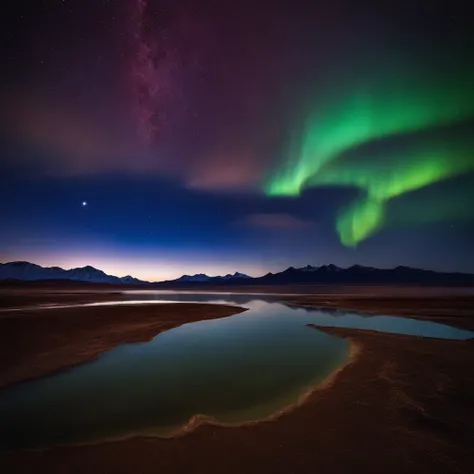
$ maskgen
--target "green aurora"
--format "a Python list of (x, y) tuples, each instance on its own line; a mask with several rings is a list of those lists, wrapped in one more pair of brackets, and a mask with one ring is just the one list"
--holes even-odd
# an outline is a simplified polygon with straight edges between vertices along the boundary
[[(350, 84), (334, 86), (319, 99), (314, 100), (314, 110), (306, 115), (303, 127), (291, 136), (284, 162), (266, 184), (265, 191), (268, 196), (297, 196), (306, 188), (325, 186), (353, 187), (360, 191), (359, 198), (340, 211), (336, 226), (341, 242), (347, 246), (355, 246), (384, 227), (403, 223), (403, 219), (392, 219), (387, 210), (388, 203), (403, 196), (413, 198), (400, 200), (412, 211), (417, 199), (416, 191), (437, 183), (474, 171), (474, 132), (466, 126), (474, 116), (474, 90), (471, 86), (474, 76), (452, 71), (449, 76), (432, 73), (413, 73), (409, 76), (372, 74), (372, 79), (352, 80)], [(399, 204), (397, 214), (401, 214)]]

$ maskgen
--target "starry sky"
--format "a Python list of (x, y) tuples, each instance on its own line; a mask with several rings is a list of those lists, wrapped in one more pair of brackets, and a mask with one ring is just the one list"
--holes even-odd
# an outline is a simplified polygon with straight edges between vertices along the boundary
[(1, 139), (0, 186), (0, 261), (24, 260), (67, 268), (89, 264), (118, 276), (130, 274), (143, 279), (162, 280), (200, 272), (215, 275), (238, 271), (255, 276), (293, 266), (328, 264), (348, 266), (356, 263), (381, 267), (407, 265), (438, 270), (474, 272), (474, 40), (468, 2), (334, 0), (309, 2), (301, 0), (58, 0), (26, 1), (11, 2), (2, 16)]

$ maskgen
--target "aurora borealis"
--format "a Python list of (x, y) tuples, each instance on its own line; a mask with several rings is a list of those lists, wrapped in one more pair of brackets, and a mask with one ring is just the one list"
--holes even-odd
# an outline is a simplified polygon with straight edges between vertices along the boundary
[[(326, 93), (322, 91), (323, 100), (315, 103), (316, 112), (310, 112), (303, 125), (293, 136), (281, 168), (269, 180), (265, 190), (270, 196), (298, 195), (304, 188), (322, 186), (349, 186), (359, 189), (362, 195), (340, 211), (337, 221), (337, 230), (343, 245), (354, 246), (388, 223), (385, 214), (386, 201), (439, 182), (474, 170), (474, 141), (471, 130), (456, 134), (457, 129), (474, 118), (474, 93), (471, 86), (473, 77), (453, 70), (446, 61), (447, 71), (421, 71), (405, 68), (400, 72), (382, 70), (383, 74), (371, 68), (359, 77), (357, 72), (344, 74), (349, 82)], [(380, 150), (384, 140), (388, 145)], [(410, 205), (417, 205), (416, 198)], [(378, 67), (385, 68), (383, 61)]]
[(260, 274), (292, 265), (318, 264), (392, 266), (400, 264), (439, 269), (474, 271), (474, 263), (467, 258), (474, 235), (474, 100), (472, 51), (474, 36), (466, 7), (458, 0), (442, 6), (427, 0), (414, 0), (409, 7), (394, 1), (380, 2), (341, 0), (333, 5), (325, 2), (230, 0), (211, 0), (204, 3), (191, 0), (48, 0), (44, 2), (12, 2), (2, 19), (4, 73), (0, 85), (2, 103), (1, 212), (0, 261), (28, 259), (44, 265), (94, 265), (114, 273), (131, 273), (144, 278), (169, 278), (192, 272)]

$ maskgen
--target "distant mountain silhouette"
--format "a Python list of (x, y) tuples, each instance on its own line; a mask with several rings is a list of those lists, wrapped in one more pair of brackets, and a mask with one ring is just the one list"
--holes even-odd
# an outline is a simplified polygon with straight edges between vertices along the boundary
[(208, 275), (200, 273), (201, 274), (189, 275), (184, 275), (179, 278), (175, 280), (171, 280), (168, 282), (178, 282), (182, 283), (189, 282), (206, 282), (210, 280), (212, 278), (208, 276)]
[(257, 284), (306, 284), (310, 283), (315, 284), (440, 284), (444, 285), (463, 284), (474, 284), (474, 275), (458, 273), (443, 273), (401, 266), (391, 269), (380, 269), (355, 265), (345, 269), (332, 265), (324, 265), (309, 272), (305, 268), (296, 269), (291, 267), (282, 272), (274, 274), (268, 274), (262, 277), (255, 279)]
[(314, 266), (308, 265), (301, 268), (290, 267), (279, 273), (269, 273), (263, 276), (255, 278), (248, 277), (244, 278), (236, 278), (235, 274), (229, 278), (225, 277), (219, 277), (196, 280), (185, 280), (179, 279), (171, 281), (157, 283), (153, 285), (169, 287), (180, 286), (184, 283), (202, 287), (208, 285), (228, 286), (233, 285), (245, 286), (256, 285), (279, 285), (302, 284), (341, 285), (392, 285), (397, 284), (420, 285), (474, 285), (474, 275), (461, 273), (444, 273), (401, 266), (391, 269), (380, 269), (356, 265), (346, 268), (341, 268), (335, 265)]
[(203, 273), (192, 275), (184, 275), (177, 279), (173, 280), (169, 280), (161, 283), (168, 284), (195, 283), (226, 282), (239, 282), (243, 279), (252, 279), (251, 277), (242, 273), (236, 272), (233, 274), (229, 274), (222, 276), (209, 276)]
[(138, 279), (128, 276), (122, 278), (109, 275), (91, 266), (88, 266), (66, 270), (59, 267), (43, 267), (29, 262), (19, 261), (2, 264), (0, 264), (0, 280), (39, 281), (49, 280), (54, 281), (65, 280), (82, 282), (116, 284), (140, 284), (147, 283)]
[(29, 282), (53, 281), (58, 282), (71, 282), (140, 285), (146, 285), (150, 287), (166, 288), (220, 286), (295, 285), (315, 284), (324, 285), (444, 285), (448, 286), (465, 285), (474, 285), (474, 275), (462, 273), (446, 273), (401, 266), (390, 269), (381, 269), (356, 265), (346, 268), (341, 268), (335, 265), (307, 266), (299, 268), (290, 267), (279, 273), (269, 273), (263, 276), (254, 278), (239, 272), (222, 276), (209, 276), (204, 274), (184, 275), (178, 279), (160, 282), (150, 283), (130, 276), (120, 277), (109, 275), (98, 269), (88, 266), (66, 270), (59, 267), (44, 267), (28, 262), (11, 262), (0, 265), (0, 281), (13, 284), (18, 281)]

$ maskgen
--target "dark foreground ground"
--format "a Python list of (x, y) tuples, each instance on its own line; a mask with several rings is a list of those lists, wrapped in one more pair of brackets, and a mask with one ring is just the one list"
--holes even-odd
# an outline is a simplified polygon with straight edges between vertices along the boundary
[[(352, 330), (324, 328), (326, 332), (348, 339), (359, 351), (358, 357), (341, 371), (330, 386), (314, 393), (306, 404), (275, 420), (238, 428), (202, 426), (190, 433), (175, 439), (137, 439), (77, 447), (64, 447), (38, 452), (31, 451), (5, 454), (0, 457), (0, 472), (11, 473), (246, 473), (403, 473), (474, 473), (474, 371), (474, 341), (447, 341)], [(64, 310), (39, 311), (29, 317), (0, 312), (1, 375), (4, 382), (9, 380), (3, 374), (22, 373), (18, 367), (29, 367), (28, 377), (35, 376), (36, 364), (44, 374), (44, 366), (36, 361), (58, 357), (58, 351), (81, 354), (83, 358), (94, 356), (105, 346), (102, 338), (113, 337), (112, 345), (129, 340), (145, 340), (158, 332), (190, 320), (218, 317), (219, 307), (187, 305), (167, 305), (166, 312), (164, 307), (134, 307), (132, 320), (128, 320), (129, 308), (118, 317), (116, 308), (85, 316), (82, 310)], [(398, 314), (449, 322), (460, 327), (473, 329), (474, 298), (414, 298), (390, 297), (318, 296), (297, 296), (301, 304), (339, 306), (388, 314)], [(224, 306), (222, 316), (239, 310)], [(57, 335), (58, 345), (55, 338), (48, 339), (50, 331)]]

